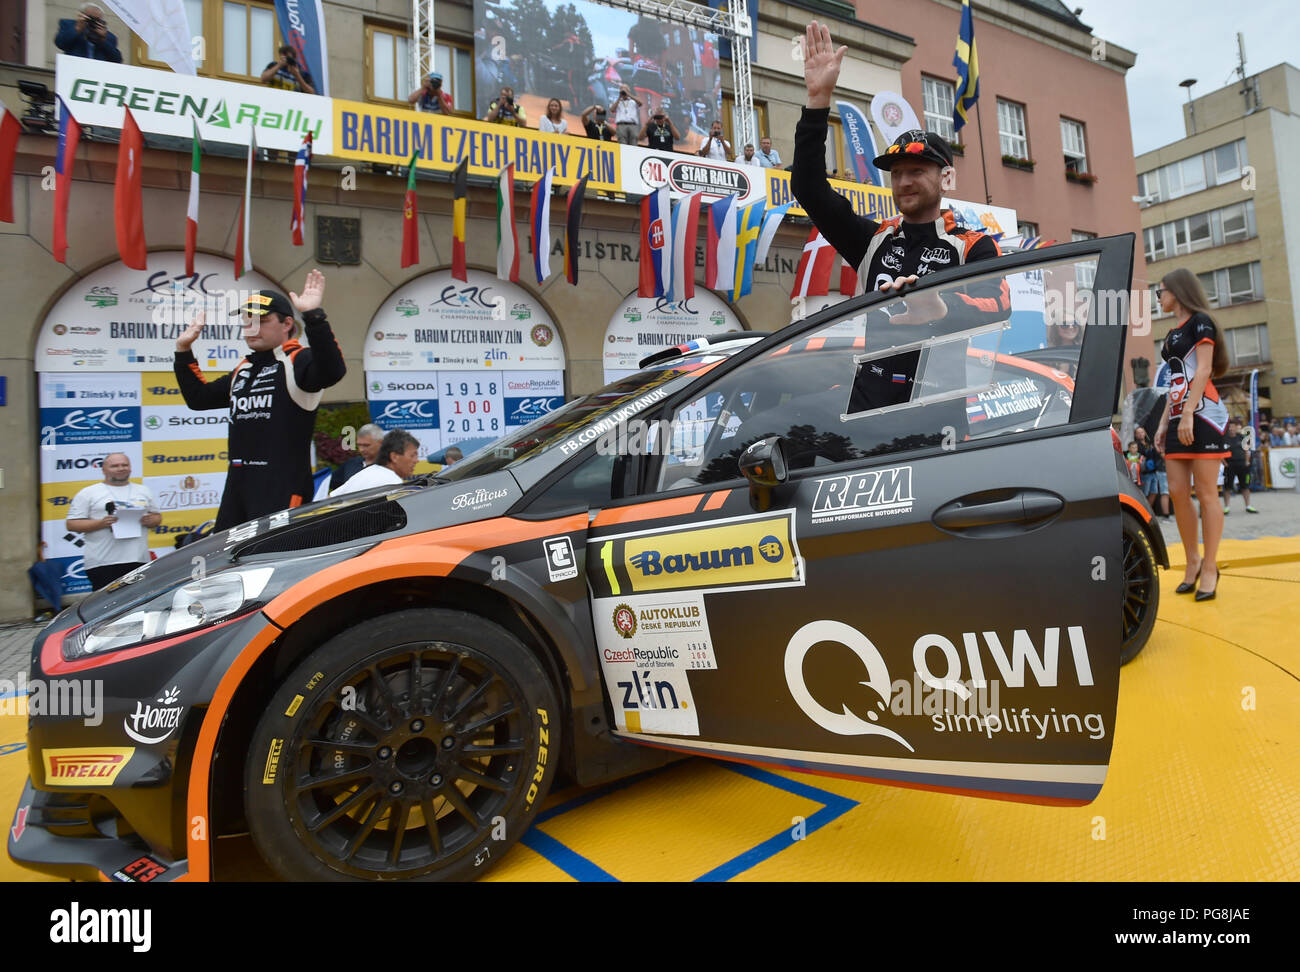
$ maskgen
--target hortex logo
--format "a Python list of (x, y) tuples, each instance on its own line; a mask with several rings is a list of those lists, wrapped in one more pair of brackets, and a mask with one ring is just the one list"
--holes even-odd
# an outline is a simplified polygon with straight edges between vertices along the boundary
[(910, 512), (913, 502), (911, 466), (878, 469), (824, 479), (817, 482), (811, 513), (813, 520), (848, 519), (889, 515)]
[(149, 746), (166, 741), (178, 727), (181, 714), (185, 707), (179, 704), (179, 690), (176, 686), (163, 692), (157, 699), (155, 705), (137, 701), (134, 713), (124, 718), (123, 727), (128, 736), (138, 742)]
[(134, 747), (102, 747), (95, 749), (46, 749), (42, 751), (45, 773), (45, 783), (50, 784), (89, 786), (111, 786), (134, 752)]

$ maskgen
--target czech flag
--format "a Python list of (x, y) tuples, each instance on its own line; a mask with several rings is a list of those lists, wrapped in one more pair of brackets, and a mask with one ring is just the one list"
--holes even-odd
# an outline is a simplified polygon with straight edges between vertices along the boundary
[(672, 300), (680, 302), (694, 297), (695, 258), (697, 247), (699, 215), (703, 192), (699, 191), (681, 200), (674, 206), (672, 214), (672, 268), (670, 281), (669, 296)]
[(12, 184), (16, 152), (21, 131), (21, 125), (18, 118), (0, 101), (0, 221), (13, 223), (14, 219), (12, 195)]
[(581, 222), (582, 204), (588, 179), (585, 175), (580, 181), (570, 188), (567, 197), (567, 203), (564, 254), (565, 276), (569, 283), (576, 285), (578, 281), (578, 256), (577, 252)]
[(403, 214), (403, 232), (400, 267), (405, 268), (419, 263), (419, 244), (418, 217), (416, 193), (416, 161), (418, 154), (418, 149), (413, 153), (408, 166), (408, 180), (405, 194)]
[(143, 228), (142, 173), (143, 139), (142, 134), (129, 108), (127, 108), (120, 138), (114, 193), (114, 206), (116, 238), (120, 257), (124, 265), (137, 270), (147, 270), (147, 246)]
[(531, 197), (530, 218), (531, 240), (535, 271), (538, 284), (543, 283), (550, 273), (549, 263), (550, 235), (549, 231), (551, 192), (554, 170), (552, 166), (533, 187)]
[(306, 133), (295, 160), (294, 179), (294, 197), (291, 220), (292, 245), (303, 246), (303, 227), (305, 199), (312, 154), (312, 134)]
[(759, 200), (741, 209), (737, 215), (735, 260), (733, 301), (750, 293), (752, 286), (754, 265), (757, 254), (765, 207), (765, 202)]
[(452, 253), (452, 277), (467, 283), (466, 255), (465, 249), (466, 235), (467, 177), (467, 157), (463, 157), (455, 170), (453, 180), (453, 230)]
[(66, 264), (67, 239), (66, 232), (68, 207), (74, 160), (81, 133), (81, 127), (75, 120), (63, 99), (58, 96), (60, 120), (56, 159), (56, 178), (53, 233), (53, 251), (56, 261)]
[(719, 291), (730, 296), (734, 283), (736, 224), (734, 213), (736, 197), (729, 195), (711, 204), (708, 211), (706, 260), (705, 269), (705, 286)]
[(640, 257), (638, 297), (666, 297), (671, 293), (672, 249), (670, 198), (669, 189), (665, 186), (641, 199)]
[(514, 218), (514, 165), (510, 164), (501, 171), (498, 181), (497, 194), (497, 275), (499, 279), (518, 282), (519, 274), (519, 257), (517, 233)]
[(791, 294), (791, 298), (828, 295), (832, 270), (837, 251), (820, 233), (814, 225), (805, 244), (796, 272), (796, 279)]

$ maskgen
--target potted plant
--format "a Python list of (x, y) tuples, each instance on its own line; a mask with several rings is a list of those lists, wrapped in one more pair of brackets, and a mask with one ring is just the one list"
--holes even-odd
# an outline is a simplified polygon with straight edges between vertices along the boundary
[(1032, 171), (1035, 165), (1035, 160), (1024, 158), (1009, 154), (1004, 154), (1002, 157), (1003, 164), (1010, 167), (1017, 168), (1028, 171)]
[(1065, 173), (1067, 180), (1079, 184), (1090, 185), (1097, 182), (1097, 177), (1095, 174), (1067, 169)]
[(954, 156), (964, 156), (965, 152), (965, 144), (954, 142), (950, 144), (950, 148)]

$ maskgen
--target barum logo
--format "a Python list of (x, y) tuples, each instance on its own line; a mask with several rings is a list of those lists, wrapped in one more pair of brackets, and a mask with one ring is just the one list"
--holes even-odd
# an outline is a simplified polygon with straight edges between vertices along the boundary
[(632, 557), (629, 562), (645, 576), (651, 576), (663, 573), (679, 573), (728, 568), (741, 565), (748, 566), (754, 564), (754, 554), (751, 546), (703, 550), (699, 554), (686, 553), (663, 555), (657, 550), (646, 550)]

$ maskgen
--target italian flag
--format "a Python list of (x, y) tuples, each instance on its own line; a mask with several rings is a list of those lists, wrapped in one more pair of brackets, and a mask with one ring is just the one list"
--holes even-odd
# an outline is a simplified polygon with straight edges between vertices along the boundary
[(519, 279), (519, 249), (517, 233), (514, 220), (514, 167), (513, 163), (504, 168), (499, 175), (497, 194), (497, 238), (498, 242), (497, 263), (497, 275), (499, 279), (517, 283)]
[(253, 166), (256, 151), (255, 132), (250, 125), (250, 140), (247, 161), (245, 188), (238, 221), (234, 261), (235, 265), (234, 275), (237, 280), (244, 274), (252, 270), (251, 247), (251, 189)]
[(408, 168), (408, 179), (405, 196), (402, 246), (401, 255), (401, 267), (406, 268), (419, 262), (418, 219), (416, 196), (416, 166), (418, 152), (413, 152)]
[(189, 277), (194, 274), (194, 260), (196, 249), (198, 225), (200, 180), (201, 141), (196, 119), (192, 119), (193, 128), (192, 145), (191, 173), (187, 211), (185, 254), (185, 272)]
[(17, 117), (0, 101), (0, 221), (12, 223), (14, 220), (12, 194), (13, 174), (17, 147), (21, 130), (21, 124)]

